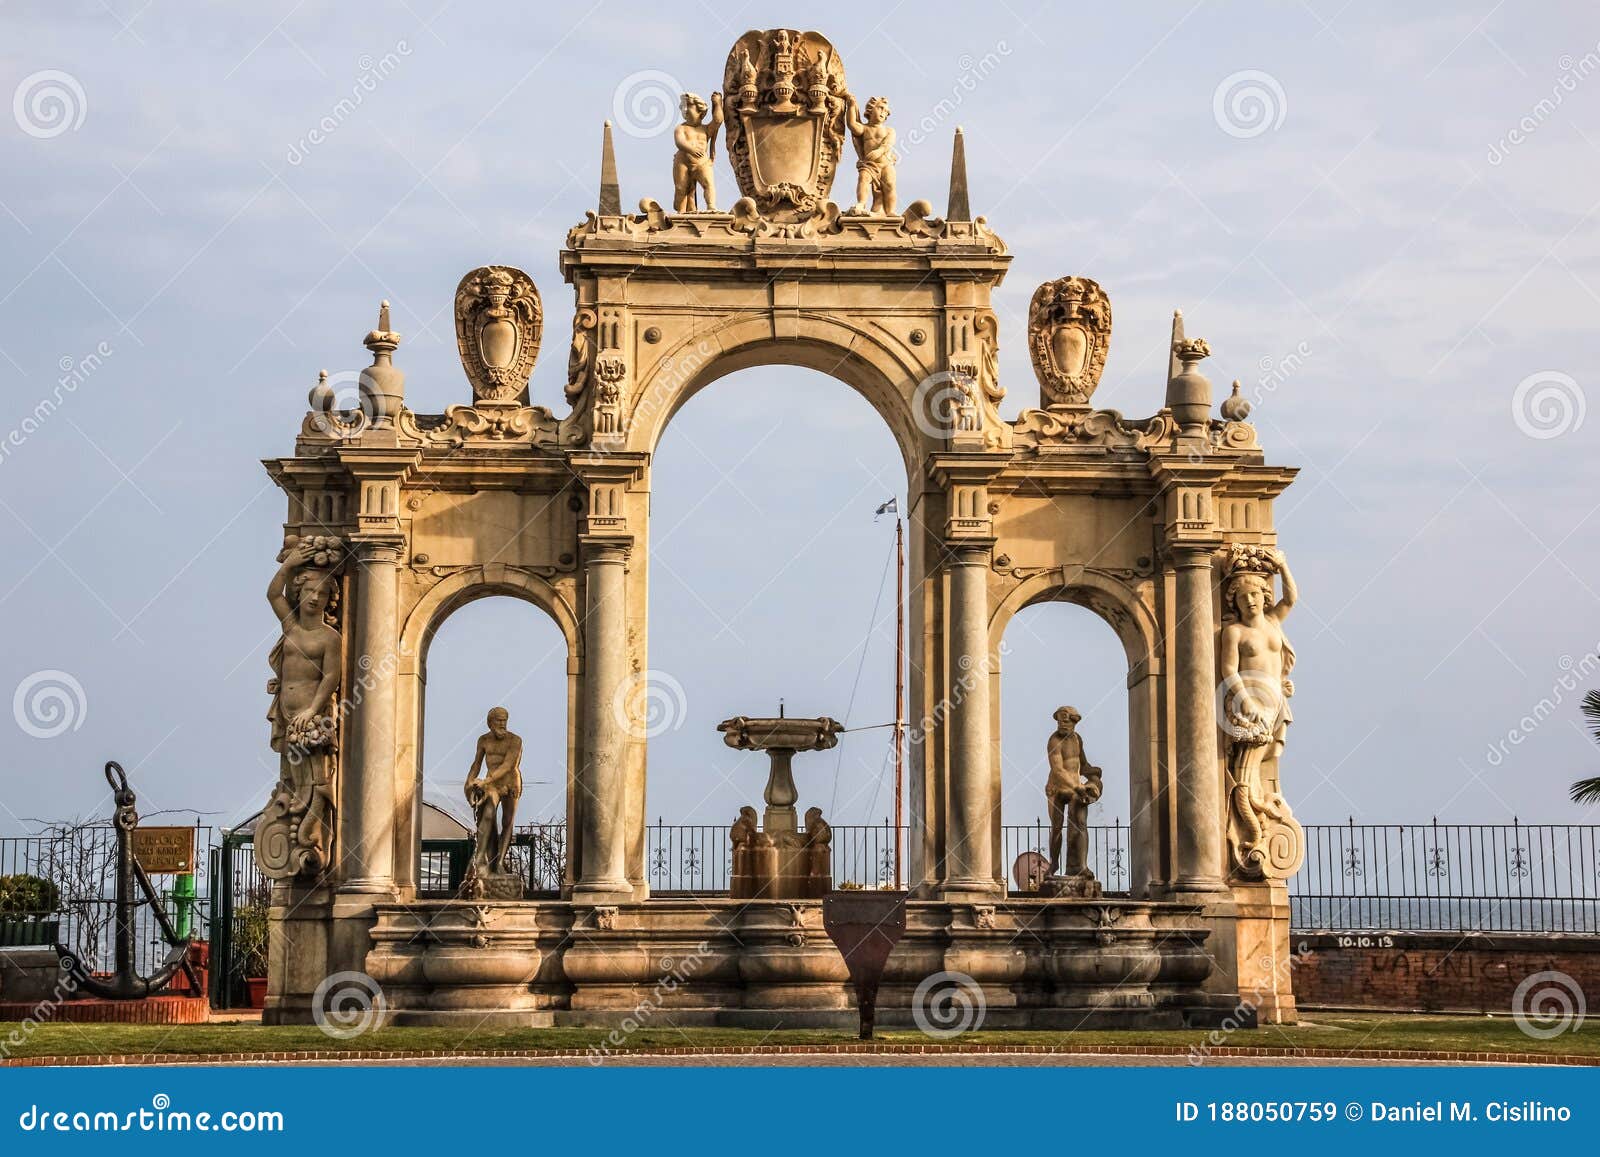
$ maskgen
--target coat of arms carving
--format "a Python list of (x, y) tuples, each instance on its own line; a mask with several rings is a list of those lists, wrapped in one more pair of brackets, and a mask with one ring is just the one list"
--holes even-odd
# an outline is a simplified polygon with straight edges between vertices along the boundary
[(1070, 276), (1040, 285), (1030, 303), (1028, 327), (1030, 355), (1046, 406), (1087, 406), (1103, 372), (1112, 326), (1111, 307), (1102, 287), (1089, 278)]
[(742, 195), (753, 200), (762, 217), (779, 223), (807, 220), (826, 209), (846, 130), (845, 117), (848, 96), (843, 65), (831, 43), (817, 32), (780, 29), (747, 32), (734, 44), (725, 67), (727, 151)]
[(455, 322), (460, 358), (473, 387), (474, 403), (528, 405), (528, 381), (539, 351), (543, 324), (542, 304), (537, 288), (525, 272), (508, 266), (487, 266), (470, 271), (458, 285), (455, 302)]

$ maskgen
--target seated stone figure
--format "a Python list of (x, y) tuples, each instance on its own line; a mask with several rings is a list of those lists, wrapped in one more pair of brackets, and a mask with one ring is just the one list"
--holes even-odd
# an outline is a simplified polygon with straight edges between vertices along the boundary
[(803, 867), (804, 874), (803, 895), (807, 898), (820, 898), (826, 895), (832, 886), (831, 866), (832, 862), (832, 828), (822, 817), (821, 807), (812, 807), (806, 812), (805, 821)]

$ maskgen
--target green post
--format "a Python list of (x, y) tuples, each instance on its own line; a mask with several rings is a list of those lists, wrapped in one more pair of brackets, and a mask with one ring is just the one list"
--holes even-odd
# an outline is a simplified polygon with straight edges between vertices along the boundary
[(190, 872), (176, 875), (172, 893), (175, 931), (179, 939), (186, 939), (191, 936), (193, 911), (196, 898), (196, 890), (194, 874)]

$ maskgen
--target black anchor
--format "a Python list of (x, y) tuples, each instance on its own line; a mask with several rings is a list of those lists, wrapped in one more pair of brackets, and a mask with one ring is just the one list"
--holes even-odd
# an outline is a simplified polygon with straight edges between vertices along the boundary
[[(144, 869), (133, 858), (132, 834), (138, 823), (135, 795), (119, 762), (109, 760), (105, 766), (105, 776), (112, 789), (116, 810), (117, 858), (115, 952), (115, 970), (110, 979), (92, 976), (81, 962), (81, 954), (75, 957), (58, 946), (62, 961), (79, 985), (94, 996), (114, 1000), (144, 999), (163, 989), (177, 972), (182, 969), (197, 992), (201, 990), (198, 977), (188, 959), (191, 940), (177, 935)], [(171, 949), (161, 967), (149, 977), (139, 977), (134, 968), (134, 916), (141, 903), (149, 903)], [(135, 883), (143, 893), (143, 900), (134, 899)]]

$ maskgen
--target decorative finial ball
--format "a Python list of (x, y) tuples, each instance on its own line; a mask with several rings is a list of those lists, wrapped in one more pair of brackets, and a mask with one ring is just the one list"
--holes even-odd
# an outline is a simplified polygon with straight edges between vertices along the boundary
[(1223, 400), (1219, 408), (1221, 414), (1224, 419), (1231, 422), (1244, 422), (1248, 417), (1252, 408), (1250, 402), (1240, 393), (1240, 383), (1236, 378), (1232, 384), (1232, 390), (1230, 396)]
[(320, 370), (318, 377), (318, 382), (309, 392), (308, 399), (312, 412), (325, 413), (332, 410), (335, 400), (335, 392), (332, 386), (328, 384), (328, 374), (327, 370)]

